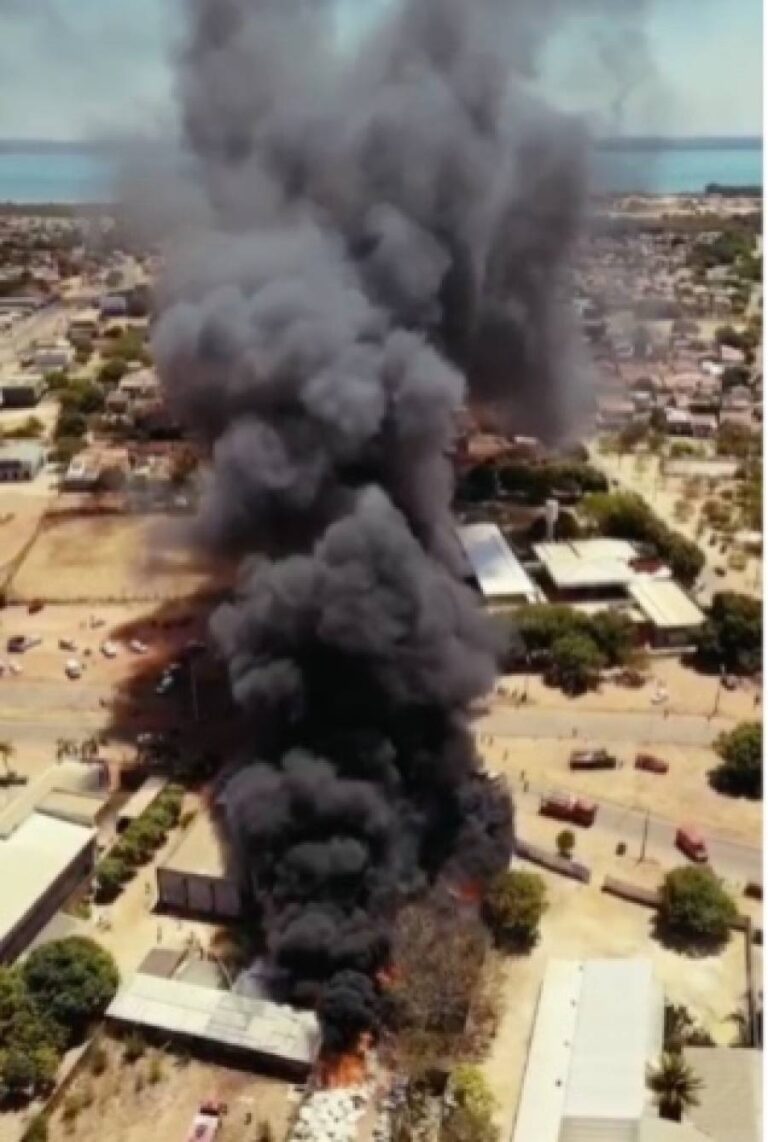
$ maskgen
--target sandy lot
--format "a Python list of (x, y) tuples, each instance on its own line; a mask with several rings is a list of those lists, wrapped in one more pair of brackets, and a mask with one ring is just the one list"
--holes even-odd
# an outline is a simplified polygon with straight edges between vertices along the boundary
[[(620, 769), (595, 772), (571, 771), (567, 764), (573, 743), (561, 740), (517, 739), (513, 742), (484, 741), (479, 746), (492, 771), (503, 773), (518, 785), (523, 771), (531, 785), (580, 792), (674, 820), (688, 819), (695, 805), (695, 817), (700, 826), (752, 844), (760, 844), (762, 825), (762, 803), (719, 795), (709, 785), (706, 774), (719, 761), (713, 751), (691, 746), (664, 746), (663, 755), (670, 765), (669, 773), (661, 776), (633, 769), (634, 756), (644, 745), (638, 742), (618, 749), (616, 753), (624, 763)], [(579, 740), (579, 748), (589, 748), (602, 743)]]
[(643, 687), (635, 689), (606, 681), (596, 690), (571, 698), (564, 695), (559, 689), (545, 685), (539, 676), (508, 675), (499, 679), (495, 702), (508, 703), (512, 694), (528, 691), (527, 706), (573, 710), (630, 711), (656, 711), (660, 708), (652, 700), (658, 686), (664, 686), (669, 698), (662, 706), (671, 713), (709, 716), (716, 708), (718, 716), (736, 721), (757, 719), (761, 716), (761, 689), (751, 680), (740, 680), (737, 690), (728, 690), (720, 686), (718, 678), (704, 675), (682, 665), (677, 657), (652, 658), (647, 671), (648, 680)]
[[(195, 1060), (184, 1062), (160, 1051), (148, 1049), (143, 1057), (134, 1063), (126, 1063), (119, 1043), (107, 1040), (109, 1066), (102, 1076), (93, 1076), (86, 1064), (61, 1106), (51, 1119), (49, 1136), (52, 1142), (61, 1142), (74, 1138), (81, 1142), (104, 1142), (104, 1114), (109, 1114), (109, 1137), (122, 1142), (180, 1141), (186, 1137), (201, 1101), (212, 1098), (224, 1101), (229, 1108), (216, 1142), (253, 1142), (259, 1123), (269, 1121), (277, 1142), (285, 1138), (291, 1106), (289, 1085), (228, 1068), (208, 1065)], [(63, 1110), (72, 1094), (91, 1101), (69, 1124), (63, 1120)]]
[(51, 515), (12, 581), (10, 595), (12, 599), (27, 600), (38, 597), (55, 601), (101, 601), (158, 600), (182, 596), (198, 589), (206, 582), (207, 570), (196, 564), (185, 551), (172, 549), (167, 539), (172, 524), (162, 516), (92, 515), (58, 512)]
[(548, 887), (550, 907), (543, 920), (541, 942), (530, 956), (508, 958), (504, 971), (504, 1016), (484, 1069), (498, 1104), (502, 1137), (508, 1136), (513, 1123), (522, 1084), (529, 1040), (532, 1032), (540, 985), (548, 959), (553, 957), (568, 958), (638, 956), (651, 958), (670, 1002), (684, 1004), (703, 1022), (718, 1043), (728, 1044), (734, 1039), (735, 1025), (729, 1017), (743, 1002), (745, 979), (743, 939), (734, 937), (721, 955), (694, 959), (666, 950), (651, 936), (652, 914), (647, 910), (602, 895), (594, 886), (579, 886), (542, 871)]

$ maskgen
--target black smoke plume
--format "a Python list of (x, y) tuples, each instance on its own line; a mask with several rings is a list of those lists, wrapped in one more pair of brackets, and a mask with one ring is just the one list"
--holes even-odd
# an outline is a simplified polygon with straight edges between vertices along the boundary
[(468, 706), (492, 686), (498, 653), (491, 627), (459, 579), (450, 514), (452, 476), (449, 458), (456, 414), (465, 400), (484, 404), (509, 428), (553, 439), (567, 431), (589, 395), (566, 300), (566, 274), (583, 198), (583, 133), (577, 123), (550, 113), (533, 98), (527, 80), (549, 7), (502, 0), (408, 0), (392, 8), (359, 50), (342, 54), (333, 46), (329, 3), (282, 0), (190, 0), (191, 27), (178, 72), (185, 133), (204, 205), (169, 269), (155, 339), (156, 358), (172, 405), (211, 449), (213, 461), (198, 526), (205, 541), (243, 560), (237, 597), (214, 616), (213, 632), (229, 663), (232, 688), (252, 733), (256, 758), (233, 778), (226, 791), (227, 819), (242, 877), (263, 924), (277, 981), (292, 997), (318, 1002), (327, 1045), (342, 1050), (376, 1021), (375, 974), (388, 963), (390, 922), (399, 902), (439, 880), (480, 883), (508, 863), (513, 842), (512, 809), (504, 793), (482, 776), (468, 726)]

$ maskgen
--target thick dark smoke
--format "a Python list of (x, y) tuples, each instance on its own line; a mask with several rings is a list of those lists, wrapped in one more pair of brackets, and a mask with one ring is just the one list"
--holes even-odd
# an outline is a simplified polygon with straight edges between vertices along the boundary
[(155, 339), (157, 360), (172, 404), (213, 451), (212, 470), (201, 513), (200, 532), (208, 542), (244, 559), (238, 596), (213, 618), (213, 632), (229, 663), (233, 692), (252, 730), (256, 759), (226, 789), (228, 822), (244, 881), (261, 916), (277, 981), (291, 996), (318, 1000), (328, 1046), (341, 1050), (376, 1021), (375, 973), (388, 962), (390, 921), (399, 901), (439, 880), (481, 882), (508, 862), (513, 839), (511, 806), (502, 791), (481, 776), (467, 721), (468, 706), (493, 684), (497, 650), (491, 628), (458, 578), (450, 515), (452, 479), (449, 454), (457, 411), (466, 398), (488, 405), (509, 428), (554, 439), (568, 431), (589, 402), (580, 353), (570, 320), (564, 283), (583, 198), (583, 134), (578, 124), (548, 112), (533, 99), (526, 81), (551, 8), (505, 0), (405, 0), (357, 53), (341, 58), (331, 43), (329, 4), (285, 0), (190, 0), (191, 28), (178, 75), (185, 130), (205, 204), (206, 225), (172, 262)]

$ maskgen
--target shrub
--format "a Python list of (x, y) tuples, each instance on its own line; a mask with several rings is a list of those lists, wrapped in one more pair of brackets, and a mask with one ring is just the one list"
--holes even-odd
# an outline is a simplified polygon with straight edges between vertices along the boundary
[(22, 1137), (22, 1142), (48, 1142), (49, 1135), (48, 1120), (44, 1114), (37, 1114), (31, 1121)]
[(498, 944), (510, 947), (531, 948), (538, 939), (540, 920), (547, 906), (544, 880), (535, 873), (507, 870), (496, 876), (489, 886), (483, 902), (484, 916)]
[(734, 673), (747, 675), (757, 673), (762, 669), (762, 604), (759, 600), (733, 592), (723, 592), (714, 596), (707, 621), (701, 628), (697, 641), (697, 657), (702, 665), (711, 669), (725, 669)]
[(672, 530), (654, 514), (646, 502), (636, 493), (622, 492), (591, 495), (585, 499), (583, 506), (585, 513), (593, 519), (601, 534), (627, 540), (652, 544), (658, 552), (660, 558), (668, 562), (674, 575), (687, 585), (693, 584), (704, 566), (704, 557), (697, 545), (679, 533)]
[(727, 941), (731, 925), (737, 915), (737, 909), (733, 901), (724, 889), (721, 881), (707, 868), (687, 866), (673, 870), (666, 875), (661, 888), (659, 916), (664, 930), (677, 939), (690, 944), (721, 945)]
[(565, 829), (560, 832), (556, 839), (557, 850), (560, 856), (566, 859), (571, 859), (576, 843), (575, 835), (572, 830)]
[(762, 799), (762, 726), (759, 721), (738, 725), (733, 731), (720, 735), (715, 743), (715, 750), (723, 760), (713, 773), (713, 783), (718, 790), (737, 795), (741, 795), (756, 799)]
[(144, 1055), (146, 1049), (146, 1045), (142, 1036), (137, 1032), (131, 1032), (128, 1036), (125, 1041), (123, 1053), (126, 1061), (132, 1063), (136, 1061)]
[(476, 1067), (467, 1065), (457, 1067), (450, 1080), (449, 1094), (446, 1100), (446, 1110), (440, 1132), (441, 1142), (497, 1142), (499, 1135), (493, 1120), (495, 1103), (481, 1071)]
[(153, 1054), (149, 1064), (148, 1079), (150, 1085), (156, 1085), (164, 1079), (164, 1071), (161, 1058), (158, 1054)]
[(109, 902), (115, 899), (131, 875), (130, 869), (124, 862), (113, 856), (109, 856), (99, 863), (96, 870), (96, 892), (100, 902)]
[(109, 1065), (109, 1056), (104, 1046), (100, 1044), (96, 1044), (91, 1051), (89, 1059), (89, 1067), (93, 1075), (99, 1076), (105, 1073)]

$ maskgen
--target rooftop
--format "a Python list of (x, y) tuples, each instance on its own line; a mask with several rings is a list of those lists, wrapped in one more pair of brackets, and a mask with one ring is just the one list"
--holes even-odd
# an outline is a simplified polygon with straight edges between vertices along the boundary
[(674, 580), (658, 580), (638, 579), (629, 585), (629, 594), (656, 628), (671, 629), (694, 627), (702, 625), (706, 618), (699, 608)]
[(166, 858), (162, 867), (176, 872), (206, 876), (223, 877), (226, 873), (225, 852), (213, 819), (206, 810), (201, 809), (178, 845)]
[(685, 1048), (685, 1056), (692, 1068), (703, 1081), (703, 1086), (698, 1095), (699, 1105), (690, 1108), (688, 1115), (692, 1122), (712, 1142), (759, 1142), (762, 1137), (761, 1122), (762, 1054), (760, 1050), (746, 1048), (716, 1047), (712, 1048)]
[(45, 449), (38, 443), (27, 441), (0, 442), (0, 460), (7, 462), (12, 461), (36, 464), (45, 456)]
[(541, 562), (549, 577), (558, 588), (572, 589), (595, 586), (626, 586), (639, 578), (670, 578), (671, 573), (667, 567), (661, 567), (656, 572), (639, 571), (633, 564), (639, 557), (633, 544), (625, 540), (608, 538), (537, 544), (533, 549), (536, 556)]
[(165, 979), (139, 973), (120, 990), (107, 1011), (107, 1016), (123, 1021), (226, 1046), (232, 1046), (264, 1056), (312, 1065), (319, 1049), (320, 1033), (316, 1016), (312, 1013), (254, 998), (171, 979)]
[(484, 596), (488, 599), (518, 597), (530, 602), (538, 601), (540, 592), (510, 549), (498, 527), (491, 523), (478, 523), (460, 527), (458, 531), (460, 541)]
[(639, 1122), (647, 1108), (646, 1065), (660, 1052), (663, 1024), (663, 994), (654, 976), (651, 961), (637, 959), (602, 959), (583, 961), (551, 960), (547, 967), (540, 996), (513, 1142), (559, 1142), (562, 1124)]
[(9, 838), (0, 841), (0, 940), (4, 939), (36, 905), (38, 900), (80, 854), (96, 835), (96, 830), (33, 811)]

